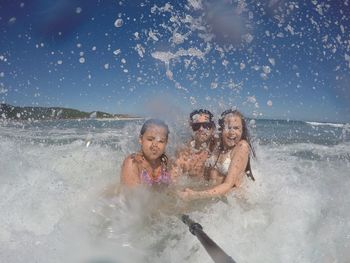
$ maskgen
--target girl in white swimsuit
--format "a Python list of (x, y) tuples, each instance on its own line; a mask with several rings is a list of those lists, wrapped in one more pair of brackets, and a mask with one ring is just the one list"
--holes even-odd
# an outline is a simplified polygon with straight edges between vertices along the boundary
[[(222, 177), (226, 177), (228, 173), (231, 162), (231, 158), (232, 150), (231, 150), (226, 153), (219, 152), (213, 155), (206, 161), (205, 165), (207, 169), (215, 169), (221, 176)], [(249, 157), (248, 162), (245, 171), (246, 175), (252, 180), (255, 181), (255, 179), (252, 173), (250, 165), (250, 159)], [(224, 154), (226, 155), (222, 157), (223, 153)]]
[(220, 152), (218, 155), (212, 155), (206, 162), (206, 167), (210, 169), (216, 169), (221, 175), (226, 176), (228, 172), (231, 161), (231, 157), (230, 155), (231, 151), (230, 150), (227, 154), (226, 158), (221, 162), (219, 162), (220, 154), (221, 156)]

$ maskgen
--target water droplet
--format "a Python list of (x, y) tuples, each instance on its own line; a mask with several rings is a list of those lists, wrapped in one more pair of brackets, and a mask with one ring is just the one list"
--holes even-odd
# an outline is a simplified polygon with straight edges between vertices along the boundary
[(116, 20), (114, 24), (114, 26), (118, 28), (122, 26), (123, 24), (123, 20), (119, 18), (119, 19)]

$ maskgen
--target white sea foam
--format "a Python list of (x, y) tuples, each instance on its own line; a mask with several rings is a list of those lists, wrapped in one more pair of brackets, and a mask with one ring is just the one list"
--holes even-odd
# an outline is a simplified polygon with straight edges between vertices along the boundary
[[(0, 210), (0, 257), (5, 262), (15, 263), (28, 259), (33, 262), (85, 262), (89, 259), (108, 259), (120, 262), (211, 262), (208, 255), (188, 229), (175, 215), (181, 203), (171, 197), (154, 194), (142, 189), (132, 198), (119, 197), (109, 198), (100, 196), (107, 185), (118, 185), (118, 174), (124, 156), (138, 149), (136, 130), (140, 128), (139, 124), (131, 122), (120, 128), (91, 129), (53, 128), (32, 129), (13, 127), (0, 127)], [(239, 197), (238, 193), (229, 194), (227, 201), (215, 201), (205, 206), (199, 205), (188, 214), (202, 225), (207, 234), (238, 262), (339, 262), (350, 257), (348, 250), (350, 226), (350, 195), (349, 191), (350, 145), (347, 141), (330, 146), (309, 143), (261, 145), (257, 147), (258, 160), (251, 162), (256, 182), (248, 184), (245, 195)], [(57, 137), (76, 134), (76, 138), (67, 144), (37, 143), (46, 132), (45, 138), (53, 140)], [(92, 142), (88, 148), (85, 144), (85, 138)], [(111, 140), (113, 144), (103, 144)], [(170, 208), (163, 207), (171, 204)]]
[(337, 127), (342, 128), (346, 125), (345, 124), (339, 123), (331, 123), (315, 122), (305, 122), (308, 124), (314, 126), (326, 126)]

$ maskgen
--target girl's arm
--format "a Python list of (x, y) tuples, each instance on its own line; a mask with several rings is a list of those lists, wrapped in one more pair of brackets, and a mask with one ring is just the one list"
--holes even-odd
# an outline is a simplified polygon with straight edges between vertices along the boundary
[(129, 155), (124, 161), (122, 165), (121, 176), (121, 184), (130, 187), (132, 187), (140, 184), (139, 170), (137, 165), (136, 162), (132, 156), (133, 155)]
[(248, 144), (245, 140), (239, 142), (234, 150), (230, 165), (228, 173), (223, 183), (207, 190), (199, 191), (194, 191), (188, 188), (183, 192), (179, 195), (184, 199), (195, 199), (215, 197), (221, 196), (225, 194), (231, 190), (235, 186), (239, 186), (239, 185), (244, 174), (245, 169), (248, 161), (249, 156), (250, 148)]

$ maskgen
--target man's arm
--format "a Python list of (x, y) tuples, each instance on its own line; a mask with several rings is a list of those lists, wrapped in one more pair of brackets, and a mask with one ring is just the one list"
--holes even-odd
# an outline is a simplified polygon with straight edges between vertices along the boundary
[(186, 149), (181, 149), (183, 150), (179, 150), (176, 154), (176, 158), (174, 162), (172, 163), (170, 171), (171, 176), (174, 181), (176, 181), (176, 178), (180, 176), (184, 173), (185, 159), (186, 153)]

